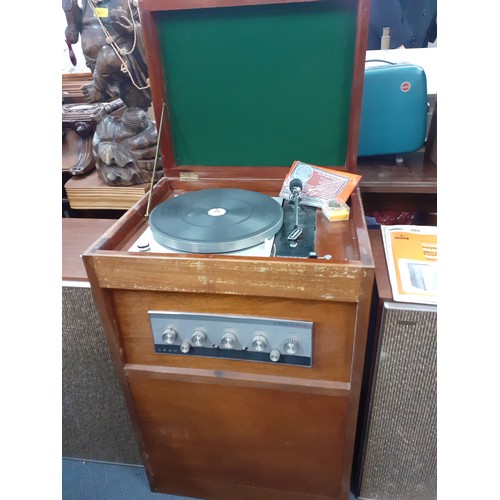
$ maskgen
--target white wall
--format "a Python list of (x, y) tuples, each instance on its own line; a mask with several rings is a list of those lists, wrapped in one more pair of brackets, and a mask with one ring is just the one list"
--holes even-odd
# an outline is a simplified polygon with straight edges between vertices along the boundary
[(70, 60), (68, 48), (65, 39), (64, 31), (67, 25), (64, 11), (61, 5), (59, 9), (60, 11), (59, 15), (60, 20), (59, 24), (60, 26), (62, 57), (62, 73), (73, 73), (90, 72), (89, 68), (85, 65), (85, 59), (81, 47), (80, 41), (76, 44), (72, 46), (74, 52), (77, 60), (77, 66), (73, 66)]

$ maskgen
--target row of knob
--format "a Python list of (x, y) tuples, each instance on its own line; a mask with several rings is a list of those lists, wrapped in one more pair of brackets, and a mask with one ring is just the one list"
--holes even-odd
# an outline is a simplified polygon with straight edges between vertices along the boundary
[[(180, 347), (181, 352), (186, 353), (190, 351), (191, 346), (201, 347), (207, 342), (207, 333), (200, 329), (196, 329), (191, 336), (191, 342), (184, 340)], [(267, 350), (268, 346), (268, 339), (261, 333), (256, 333), (253, 337), (251, 343), (252, 348), (258, 352), (263, 352)], [(221, 336), (220, 346), (225, 349), (235, 349), (237, 342), (236, 336), (232, 331), (227, 331)], [(298, 349), (298, 341), (294, 338), (287, 338), (283, 346), (285, 354), (293, 355), (297, 353)], [(162, 338), (165, 343), (171, 345), (175, 343), (178, 337), (177, 331), (173, 328), (167, 328), (163, 333)], [(273, 348), (270, 352), (270, 360), (276, 362), (280, 359), (281, 354), (279, 349)]]

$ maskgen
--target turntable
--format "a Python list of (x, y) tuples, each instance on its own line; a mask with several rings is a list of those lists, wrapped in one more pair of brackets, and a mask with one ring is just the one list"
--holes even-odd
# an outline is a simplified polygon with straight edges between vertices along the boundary
[(367, 1), (202, 0), (143, 0), (139, 3), (161, 153), (164, 177), (84, 253), (83, 260), (138, 441), (152, 491), (206, 499), (348, 499), (351, 467), (374, 270), (359, 188), (350, 195), (350, 220), (329, 222), (318, 209), (279, 198), (280, 189), (293, 160), (355, 171), (367, 29)]
[[(283, 225), (283, 209), (278, 202), (263, 194), (246, 190), (225, 188), (190, 192), (163, 202), (154, 209), (149, 218), (149, 224), (153, 240), (167, 249), (174, 251), (197, 253), (228, 253), (259, 246), (266, 241), (270, 241)], [(150, 245), (151, 238), (136, 243), (136, 247), (139, 251)], [(162, 247), (156, 247), (162, 252)]]
[(224, 188), (225, 189), (209, 189), (181, 194), (158, 205), (150, 214), (148, 227), (129, 250), (133, 252), (188, 253), (217, 254), (266, 257), (273, 256), (306, 257), (316, 257), (314, 250), (315, 218), (316, 212), (314, 208), (300, 204), (300, 200), (288, 202), (279, 197), (272, 198), (261, 193), (249, 190)]

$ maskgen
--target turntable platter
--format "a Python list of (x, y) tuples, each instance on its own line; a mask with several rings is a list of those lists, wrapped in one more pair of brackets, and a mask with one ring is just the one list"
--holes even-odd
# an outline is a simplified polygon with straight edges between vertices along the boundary
[(209, 189), (185, 193), (161, 203), (150, 214), (149, 223), (154, 239), (162, 245), (182, 252), (201, 253), (224, 253), (243, 249), (256, 245), (273, 236), (279, 231), (283, 223), (283, 210), (279, 202), (268, 196), (258, 192), (239, 189)]

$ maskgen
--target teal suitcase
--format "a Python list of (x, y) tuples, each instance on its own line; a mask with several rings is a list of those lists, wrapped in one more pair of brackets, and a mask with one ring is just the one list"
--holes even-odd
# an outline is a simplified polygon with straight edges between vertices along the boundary
[(376, 65), (366, 65), (365, 70), (358, 153), (359, 157), (394, 154), (399, 154), (417, 151), (424, 145), (426, 135), (428, 102), (427, 93), (427, 82), (424, 70), (419, 66), (407, 63), (391, 63), (384, 61), (367, 61), (367, 63), (381, 63)]

